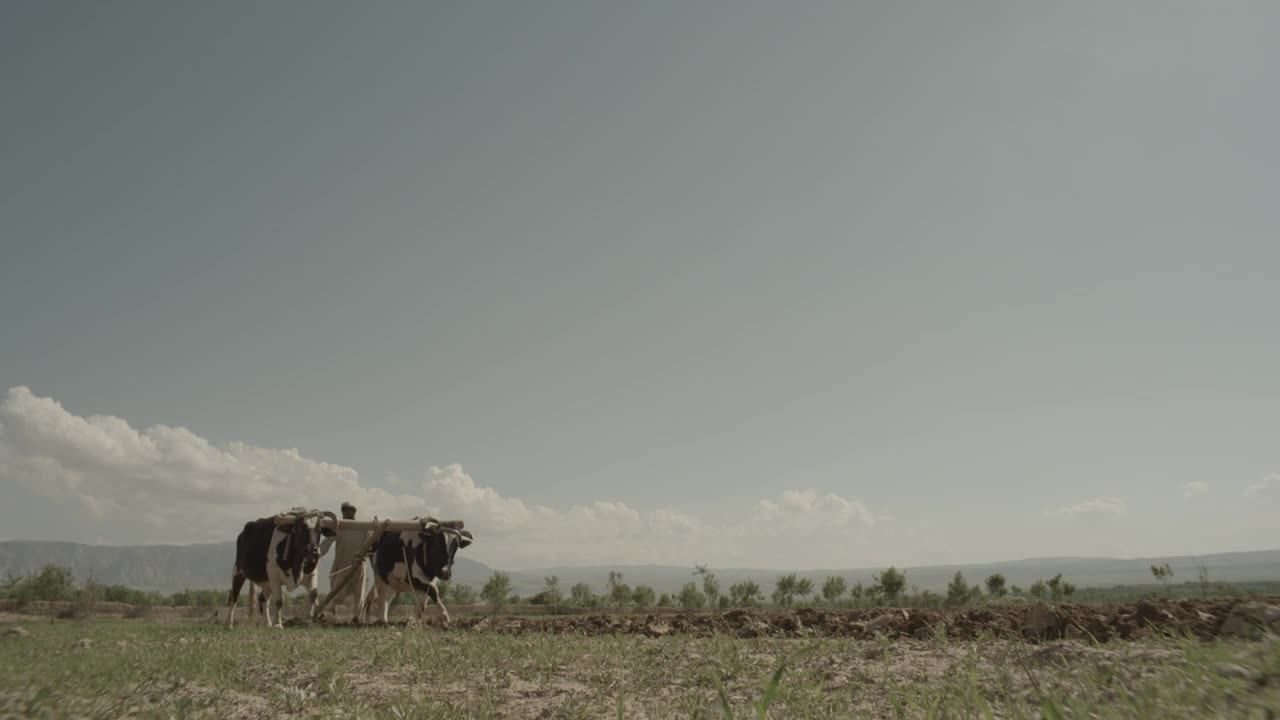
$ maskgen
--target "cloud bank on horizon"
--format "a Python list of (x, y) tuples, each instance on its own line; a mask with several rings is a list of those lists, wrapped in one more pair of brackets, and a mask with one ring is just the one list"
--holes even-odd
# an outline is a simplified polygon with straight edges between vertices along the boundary
[(362, 484), (355, 468), (305, 458), (295, 449), (269, 449), (235, 441), (219, 448), (186, 428), (159, 425), (139, 430), (117, 416), (76, 416), (54, 400), (22, 386), (11, 388), (0, 407), (0, 478), (15, 481), (22, 489), (62, 504), (69, 519), (67, 539), (94, 542), (197, 542), (230, 540), (245, 521), (299, 505), (332, 509), (347, 500), (361, 508), (362, 517), (462, 517), (478, 536), (474, 556), (499, 567), (518, 568), (568, 564), (641, 563), (688, 564), (711, 561), (721, 565), (794, 566), (796, 549), (806, 547), (806, 561), (848, 564), (850, 547), (866, 547), (876, 528), (878, 518), (859, 501), (808, 490), (784, 490), (777, 497), (733, 504), (735, 521), (714, 521), (671, 509), (639, 510), (620, 502), (596, 501), (561, 509), (528, 503), (477, 483), (459, 464), (431, 467), (415, 493), (397, 482), (396, 492)]
[[(429, 467), (421, 482), (388, 476), (385, 488), (363, 483), (356, 469), (303, 457), (296, 449), (272, 449), (235, 441), (219, 447), (186, 428), (159, 425), (137, 430), (122, 418), (107, 415), (77, 416), (52, 398), (38, 396), (25, 386), (16, 386), (0, 402), (0, 487), (6, 489), (6, 510), (25, 514), (19, 492), (53, 507), (61, 523), (42, 537), (100, 544), (180, 544), (231, 540), (245, 521), (300, 505), (334, 510), (343, 500), (357, 504), (363, 516), (406, 518), (424, 515), (464, 519), (478, 537), (469, 556), (500, 568), (523, 569), (561, 565), (655, 564), (688, 565), (707, 563), (720, 567), (828, 568), (936, 563), (956, 539), (925, 522), (899, 521), (883, 510), (874, 511), (858, 500), (802, 488), (783, 488), (768, 498), (726, 498), (715, 518), (670, 508), (639, 509), (618, 501), (591, 500), (565, 508), (551, 507), (504, 494), (473, 479), (460, 464)], [(1070, 522), (1126, 521), (1130, 510), (1126, 498), (1108, 495), (1084, 499), (1046, 512)], [(1272, 474), (1246, 485), (1241, 494), (1256, 500), (1280, 487), (1280, 475)], [(1211, 490), (1207, 482), (1192, 482), (1169, 490), (1172, 497), (1205, 498)]]

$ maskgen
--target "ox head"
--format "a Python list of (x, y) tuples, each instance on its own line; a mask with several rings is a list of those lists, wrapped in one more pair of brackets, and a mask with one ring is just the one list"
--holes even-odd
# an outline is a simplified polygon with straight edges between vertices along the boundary
[(463, 521), (441, 522), (429, 519), (423, 523), (423, 530), (419, 535), (420, 545), (417, 562), (428, 577), (437, 578), (447, 582), (451, 577), (455, 555), (458, 550), (471, 544), (473, 537), (469, 531), (462, 529)]
[(286, 534), (288, 538), (285, 561), (290, 567), (299, 568), (304, 575), (312, 573), (316, 570), (321, 554), (321, 539), (326, 536), (331, 537), (336, 534), (334, 530), (321, 522), (321, 518), (328, 518), (336, 522), (337, 516), (331, 512), (316, 513), (315, 511), (297, 515), (292, 523), (279, 527), (280, 531)]

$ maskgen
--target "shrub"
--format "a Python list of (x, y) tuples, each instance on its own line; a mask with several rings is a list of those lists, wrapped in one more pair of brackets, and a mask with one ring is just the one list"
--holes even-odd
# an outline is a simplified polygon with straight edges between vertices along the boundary
[(509, 601), (510, 591), (510, 577), (505, 573), (495, 571), (491, 577), (487, 580), (480, 592), (480, 597), (486, 602), (494, 606), (494, 610), (499, 610)]
[(861, 604), (866, 591), (862, 582), (856, 582), (849, 591), (849, 594), (855, 605)]
[(1075, 590), (1075, 586), (1071, 583), (1063, 581), (1061, 572), (1047, 582), (1047, 586), (1050, 592), (1051, 598), (1056, 601), (1072, 595)]
[(1166, 596), (1170, 595), (1169, 583), (1173, 576), (1174, 572), (1169, 564), (1167, 563), (1161, 565), (1151, 565), (1150, 569), (1153, 576), (1156, 580), (1164, 585)]
[(150, 604), (135, 604), (127, 608), (124, 612), (125, 619), (144, 619), (152, 615), (153, 609)]
[(789, 607), (792, 603), (797, 591), (798, 582), (795, 573), (778, 576), (775, 582), (775, 587), (772, 597), (773, 603), (784, 607)]
[(628, 585), (622, 582), (623, 578), (623, 574), (615, 571), (610, 571), (607, 582), (609, 591), (608, 594), (610, 604), (615, 607), (624, 607), (628, 605), (631, 599), (632, 591)]
[(814, 594), (814, 584), (812, 580), (808, 578), (803, 578), (796, 581), (796, 594), (804, 600)]
[(654, 604), (655, 600), (655, 591), (650, 586), (640, 585), (635, 588), (631, 600), (635, 607), (643, 609), (648, 608)]
[(967, 603), (970, 597), (970, 589), (961, 571), (957, 571), (948, 585), (945, 604), (949, 606), (954, 606), (963, 605)]
[(570, 603), (575, 606), (585, 608), (594, 607), (596, 603), (594, 594), (590, 586), (585, 583), (578, 583), (571, 588), (570, 595)]
[(988, 594), (993, 598), (1003, 598), (1006, 594), (1006, 577), (999, 573), (990, 575), (986, 578), (985, 582)]
[(845, 593), (847, 586), (847, 581), (842, 577), (832, 576), (826, 578), (821, 591), (823, 598), (827, 600), (829, 604), (834, 605), (836, 600)]
[(876, 585), (880, 590), (880, 594), (887, 600), (892, 602), (897, 600), (906, 586), (906, 580), (905, 573), (898, 570), (893, 566), (891, 566), (883, 572), (874, 577)]
[(449, 583), (446, 589), (445, 597), (452, 603), (460, 605), (467, 605), (474, 604), (477, 599), (477, 593), (472, 587), (466, 584), (458, 583)]
[(729, 597), (732, 605), (739, 607), (751, 607), (759, 604), (764, 598), (761, 590), (759, 586), (756, 582), (750, 580), (746, 580), (730, 586), (729, 591)]
[(1028, 594), (1032, 597), (1038, 600), (1044, 600), (1047, 590), (1045, 582), (1041, 579), (1038, 579), (1028, 588)]
[(560, 582), (558, 576), (548, 576), (544, 578), (544, 591), (541, 593), (543, 604), (555, 606), (559, 606), (563, 599), (560, 587)]
[(719, 604), (720, 592), (720, 586), (714, 572), (710, 571), (706, 565), (698, 565), (693, 574), (702, 576), (702, 588), (708, 602), (714, 606)]
[(706, 596), (700, 591), (695, 583), (689, 582), (684, 585), (677, 596), (677, 600), (680, 606), (685, 609), (700, 609), (704, 607), (706, 603)]
[(171, 596), (168, 600), (169, 604), (180, 607), (193, 606), (216, 606), (221, 605), (227, 601), (227, 595), (225, 591), (219, 590), (194, 590), (186, 589)]
[(48, 564), (37, 574), (29, 576), (13, 584), (9, 590), (9, 596), (22, 602), (33, 601), (64, 601), (74, 599), (76, 592), (74, 580), (70, 568), (52, 564)]

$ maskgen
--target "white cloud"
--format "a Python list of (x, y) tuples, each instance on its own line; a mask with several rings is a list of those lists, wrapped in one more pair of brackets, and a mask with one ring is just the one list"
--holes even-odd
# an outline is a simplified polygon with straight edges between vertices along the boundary
[(1184, 498), (1191, 498), (1207, 494), (1209, 487), (1208, 483), (1201, 481), (1193, 481), (1184, 484), (1182, 487)]
[(1263, 477), (1247, 486), (1244, 490), (1242, 494), (1247, 497), (1253, 497), (1261, 495), (1269, 491), (1274, 487), (1280, 487), (1280, 474), (1273, 473)]
[(758, 525), (780, 528), (792, 532), (823, 532), (831, 530), (864, 531), (875, 527), (875, 517), (861, 502), (850, 501), (831, 493), (819, 495), (815, 490), (801, 491), (784, 491), (779, 500), (760, 500), (755, 518)]
[[(0, 480), (62, 504), (67, 525), (66, 539), (103, 539), (113, 542), (199, 542), (232, 540), (245, 521), (299, 505), (335, 510), (342, 501), (352, 501), (364, 516), (407, 518), (424, 514), (464, 519), (478, 539), (468, 555), (500, 567), (521, 568), (566, 564), (668, 563), (795, 567), (799, 565), (845, 566), (874, 558), (862, 556), (877, 519), (863, 504), (826, 492), (785, 490), (774, 498), (724, 508), (730, 520), (715, 521), (671, 509), (639, 510), (620, 502), (597, 501), (561, 509), (532, 504), (477, 483), (459, 464), (431, 468), (415, 494), (406, 482), (389, 482), (396, 492), (362, 485), (355, 469), (302, 457), (295, 449), (269, 449), (236, 442), (220, 448), (186, 429), (160, 425), (138, 431), (116, 416), (75, 416), (55, 400), (37, 396), (25, 387), (15, 387), (0, 404)], [(796, 552), (807, 546), (802, 564), (797, 562)]]
[(1124, 499), (1108, 496), (1100, 496), (1073, 505), (1060, 508), (1059, 512), (1070, 516), (1093, 515), (1123, 515), (1127, 509), (1127, 505)]

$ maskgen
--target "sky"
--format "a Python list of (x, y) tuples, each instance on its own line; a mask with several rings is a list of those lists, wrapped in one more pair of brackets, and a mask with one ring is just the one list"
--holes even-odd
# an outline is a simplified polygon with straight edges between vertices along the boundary
[(121, 2), (108, 5), (19, 0), (0, 9), (0, 536), (116, 544), (231, 541), (244, 521), (297, 505), (331, 508), (352, 499), (365, 515), (462, 517), (477, 536), (469, 556), (500, 568), (645, 563), (805, 569), (978, 562), (1051, 555), (1145, 556), (1275, 548), (1280, 502), (1280, 147), (1276, 2), (817, 1), (379, 3)]

